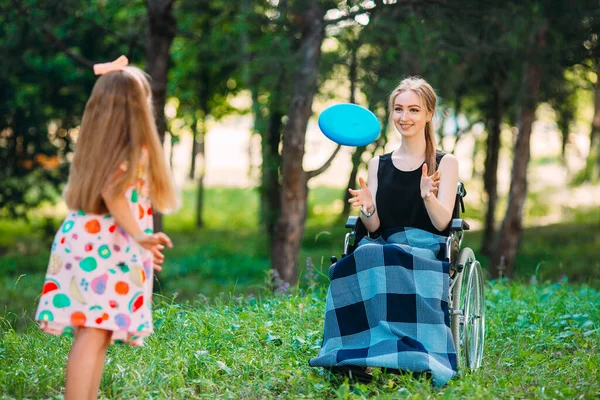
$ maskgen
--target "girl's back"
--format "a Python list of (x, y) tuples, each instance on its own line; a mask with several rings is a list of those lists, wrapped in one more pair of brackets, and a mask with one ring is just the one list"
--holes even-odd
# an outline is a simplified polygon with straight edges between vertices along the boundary
[(48, 268), (36, 316), (42, 330), (48, 333), (75, 336), (67, 362), (65, 399), (96, 398), (99, 390), (106, 351), (110, 343), (121, 342), (133, 345), (143, 345), (143, 339), (153, 331), (151, 305), (153, 269), (159, 270), (165, 256), (161, 253), (165, 246), (172, 247), (171, 240), (163, 232), (153, 233), (152, 206), (162, 212), (176, 208), (177, 202), (173, 182), (167, 167), (153, 116), (150, 85), (143, 72), (135, 67), (127, 67), (128, 59), (123, 55), (116, 62), (94, 65), (94, 73), (101, 76), (97, 81), (85, 109), (65, 193), (65, 200), (70, 210), (54, 239)]
[[(140, 246), (121, 228), (110, 214), (94, 214), (76, 210), (69, 213), (57, 233), (52, 244), (51, 257), (41, 300), (38, 307), (37, 318), (46, 332), (57, 334), (73, 334), (74, 327), (85, 326), (113, 331), (112, 340), (140, 346), (144, 337), (152, 333), (152, 318), (150, 306), (153, 280), (152, 253)], [(135, 182), (128, 187), (124, 194), (130, 209), (141, 229), (147, 233), (153, 233), (152, 209), (147, 178), (147, 155), (136, 168), (137, 174)], [(123, 172), (128, 169), (123, 163)]]
[(87, 103), (65, 194), (65, 198), (70, 211), (57, 233), (52, 245), (50, 261), (36, 317), (44, 331), (55, 334), (76, 334), (80, 327), (95, 328), (111, 332), (111, 340), (141, 346), (144, 337), (152, 333), (151, 297), (155, 256), (162, 248), (153, 235), (152, 204), (162, 211), (176, 206), (176, 197), (153, 120), (149, 85), (141, 70), (127, 66), (114, 70), (99, 78)]

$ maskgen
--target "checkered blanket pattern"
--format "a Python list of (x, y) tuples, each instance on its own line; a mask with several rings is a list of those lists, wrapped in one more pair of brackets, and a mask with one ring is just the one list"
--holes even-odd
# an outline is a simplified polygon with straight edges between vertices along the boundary
[(330, 283), (326, 301), (324, 340), (318, 356), (310, 360), (309, 364), (315, 367), (352, 366), (378, 367), (419, 372), (430, 371), (436, 385), (445, 385), (456, 373), (456, 353), (451, 333), (448, 306), (449, 276), (449, 264), (438, 259), (445, 251), (445, 237), (415, 228), (403, 228), (384, 234), (375, 240), (367, 238), (363, 239), (355, 251), (337, 262), (329, 269)]

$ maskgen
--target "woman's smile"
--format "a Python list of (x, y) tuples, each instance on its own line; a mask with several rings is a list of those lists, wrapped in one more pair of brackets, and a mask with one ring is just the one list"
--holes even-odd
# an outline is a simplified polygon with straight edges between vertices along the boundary
[(392, 116), (392, 119), (398, 131), (404, 136), (412, 136), (424, 131), (425, 126), (430, 117), (430, 116), (417, 93), (411, 90), (407, 90), (398, 94), (394, 100), (394, 108)]

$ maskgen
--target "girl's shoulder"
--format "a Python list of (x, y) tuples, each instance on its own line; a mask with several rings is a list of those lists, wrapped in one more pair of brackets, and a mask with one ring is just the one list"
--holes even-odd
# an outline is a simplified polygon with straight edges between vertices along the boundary
[(148, 164), (149, 160), (149, 151), (147, 146), (145, 145), (143, 145), (141, 151), (141, 161), (146, 164)]
[(147, 173), (149, 165), (149, 153), (147, 147), (144, 145), (141, 150), (140, 157), (140, 159), (137, 166), (136, 177), (136, 178), (140, 179), (144, 179)]
[[(147, 175), (147, 171), (149, 166), (149, 154), (145, 145), (141, 151), (139, 160), (135, 168), (135, 176), (134, 174), (135, 179), (143, 179)], [(119, 172), (117, 173), (122, 173), (128, 171), (131, 166), (131, 163), (129, 159), (124, 160), (119, 166)]]

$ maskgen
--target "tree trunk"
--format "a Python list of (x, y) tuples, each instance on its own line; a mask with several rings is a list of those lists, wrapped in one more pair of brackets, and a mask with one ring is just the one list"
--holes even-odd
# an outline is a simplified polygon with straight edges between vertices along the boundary
[(483, 177), (484, 183), (484, 190), (488, 197), (481, 251), (485, 255), (491, 255), (494, 241), (495, 225), (495, 215), (498, 196), (497, 189), (497, 175), (500, 147), (501, 125), (503, 113), (503, 108), (501, 96), (501, 87), (495, 85), (492, 100), (492, 112), (488, 121), (490, 122), (487, 128), (488, 134), (486, 146), (486, 157)]
[(265, 228), (269, 238), (269, 242), (272, 246), (272, 241), (276, 222), (280, 215), (281, 207), (281, 185), (279, 179), (279, 168), (281, 163), (280, 146), (282, 135), (284, 111), (282, 110), (281, 105), (285, 98), (284, 91), (284, 72), (281, 68), (278, 74), (276, 83), (271, 93), (269, 104), (269, 116), (265, 127), (261, 133), (262, 140), (261, 147), (262, 157), (261, 180), (260, 192), (261, 198), (261, 220), (262, 224)]
[[(360, 166), (362, 158), (362, 155), (366, 148), (366, 145), (355, 148), (351, 158), (352, 167), (346, 188), (344, 189), (343, 202), (343, 210), (341, 215), (341, 219), (346, 219), (350, 212), (351, 204), (347, 201), (352, 197), (347, 188), (355, 188), (356, 184), (358, 170)], [(358, 64), (357, 59), (358, 46), (352, 48), (351, 57), (349, 68), (350, 92), (350, 103), (356, 103), (355, 94), (356, 89), (357, 71)]]
[(600, 60), (596, 60), (596, 71), (597, 79), (594, 88), (594, 113), (590, 136), (590, 143), (586, 166), (586, 177), (590, 179), (593, 182), (597, 181), (600, 176)]
[(568, 143), (570, 134), (570, 128), (571, 120), (565, 117), (560, 117), (557, 122), (558, 128), (562, 135), (561, 146), (561, 162), (566, 165), (566, 147)]
[[(146, 68), (148, 73), (151, 77), (151, 83), (156, 123), (158, 132), (161, 142), (164, 142), (164, 138), (166, 130), (166, 125), (164, 111), (170, 56), (170, 47), (176, 33), (176, 21), (172, 12), (172, 0), (146, 0), (149, 21), (148, 40), (148, 44), (146, 58)], [(162, 215), (156, 211), (153, 215), (155, 231), (162, 231)]]
[[(518, 126), (518, 134), (515, 147), (508, 206), (503, 222), (498, 242), (492, 258), (493, 276), (497, 278), (503, 276), (512, 277), (515, 265), (516, 257), (522, 233), (522, 221), (523, 209), (527, 193), (527, 168), (530, 157), (530, 139), (538, 101), (541, 81), (540, 60), (534, 59), (524, 65), (522, 103), (519, 111)], [(537, 33), (532, 47), (538, 57), (545, 47), (546, 43), (547, 23)]]
[(283, 281), (293, 284), (297, 281), (297, 260), (304, 230), (307, 211), (307, 177), (302, 165), (305, 148), (305, 137), (308, 120), (312, 113), (312, 104), (316, 88), (319, 64), (321, 56), (321, 47), (324, 37), (324, 10), (319, 1), (309, 1), (301, 18), (304, 23), (298, 59), (298, 66), (295, 75), (293, 93), (288, 112), (288, 121), (284, 130), (282, 157), (282, 175), (281, 214), (276, 223), (272, 246), (271, 259), (272, 267), (276, 270)]
[(207, 166), (205, 147), (206, 137), (205, 120), (204, 117), (200, 122), (200, 127), (197, 131), (198, 140), (197, 149), (197, 155), (201, 155), (201, 163), (199, 167), (200, 171), (197, 186), (196, 218), (196, 227), (200, 228), (204, 226), (203, 212), (204, 198), (204, 181), (206, 173), (206, 164)]
[[(279, 168), (281, 161), (279, 150), (281, 139), (282, 122), (283, 114), (278, 108), (278, 104), (272, 104), (270, 110), (270, 115), (266, 130), (263, 135), (262, 154), (261, 197), (261, 218), (269, 236), (271, 242), (275, 228), (276, 222), (280, 215), (281, 203), (281, 185), (279, 181)], [(277, 98), (277, 93), (273, 95)]]
[[(458, 122), (460, 114), (462, 111), (462, 103), (466, 90), (466, 84), (463, 83), (459, 85), (455, 94), (455, 109), (454, 116), (456, 127), (455, 126), (454, 141), (453, 147), (450, 153), (454, 154), (459, 140), (460, 140), (464, 132), (464, 131), (460, 129)], [(441, 125), (439, 130), (440, 132), (440, 136), (443, 141), (443, 135), (442, 133), (443, 129), (443, 125)]]
[(175, 136), (171, 135), (170, 136), (170, 145), (169, 149), (170, 149), (168, 157), (169, 157), (169, 164), (168, 164), (171, 169), (173, 168), (173, 163), (174, 149), (176, 142), (177, 144)]
[(190, 166), (189, 177), (190, 180), (194, 180), (196, 172), (196, 158), (198, 154), (198, 137), (197, 127), (198, 121), (194, 116), (192, 124), (192, 130), (193, 134), (192, 141), (191, 162)]
[(10, 167), (7, 171), (7, 176), (14, 174), (18, 169), (20, 158), (19, 144), (20, 140), (19, 139), (23, 136), (23, 132), (25, 123), (25, 117), (23, 112), (21, 108), (16, 108), (14, 116), (11, 124), (12, 126), (12, 133), (8, 141), (8, 148), (9, 160), (7, 164)]

